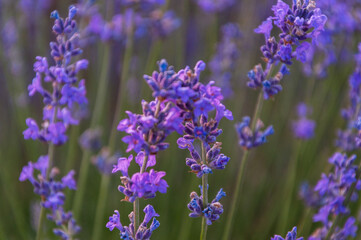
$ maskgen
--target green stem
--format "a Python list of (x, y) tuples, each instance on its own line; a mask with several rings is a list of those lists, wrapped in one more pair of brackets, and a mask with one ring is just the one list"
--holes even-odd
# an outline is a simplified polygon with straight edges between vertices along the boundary
[[(238, 171), (236, 183), (236, 186), (234, 190), (234, 195), (232, 201), (231, 206), (227, 220), (226, 225), (226, 227), (223, 236), (222, 240), (228, 240), (230, 236), (233, 224), (234, 213), (235, 213), (239, 196), (241, 189), (242, 185), (242, 181), (246, 164), (248, 159), (249, 154), (249, 150), (245, 150), (241, 162), (240, 167)], [(257, 121), (261, 114), (263, 105), (263, 92), (261, 91), (258, 96), (258, 98), (251, 125), (251, 128), (254, 129), (256, 125)], [(269, 69), (270, 73), (271, 69)]]
[[(116, 140), (117, 133), (116, 128), (119, 121), (121, 111), (126, 94), (126, 86), (129, 70), (131, 58), (133, 51), (133, 31), (132, 28), (128, 35), (127, 42), (125, 49), (121, 78), (120, 80), (117, 99), (112, 125), (111, 132), (108, 143), (110, 154), (113, 154), (115, 150)], [(104, 226), (100, 223), (105, 219), (103, 219), (107, 196), (108, 195), (109, 181), (109, 176), (103, 173), (101, 183), (102, 181), (100, 192), (102, 192), (99, 196), (94, 222), (92, 239), (96, 240), (100, 238), (101, 232)]]
[[(202, 195), (203, 207), (207, 207), (208, 203), (208, 174), (204, 174), (203, 176), (202, 174)], [(206, 238), (207, 232), (207, 228), (208, 226), (206, 222), (206, 218), (204, 216), (202, 219), (201, 233), (200, 236), (200, 240), (205, 240)], [(202, 156), (203, 164), (207, 164), (206, 154), (206, 150), (203, 143), (201, 144), (202, 152)]]
[[(99, 84), (96, 96), (95, 105), (90, 125), (90, 129), (95, 128), (99, 121), (104, 106), (106, 95), (106, 91), (108, 84), (108, 74), (109, 62), (110, 46), (106, 45), (104, 49), (104, 54), (102, 58), (103, 59), (102, 63), (103, 63), (99, 80)], [(83, 199), (85, 192), (86, 187), (85, 187), (87, 179), (90, 162), (89, 160), (92, 154), (90, 150), (85, 150), (82, 157), (81, 162), (79, 173), (78, 185), (78, 189), (75, 196), (73, 208), (73, 213), (75, 218), (79, 219), (80, 211), (83, 204)]]
[(103, 220), (104, 210), (109, 190), (109, 188), (110, 176), (106, 174), (103, 174), (101, 180), (98, 202), (95, 216), (93, 230), (92, 239), (100, 239), (101, 233), (105, 225), (103, 224), (104, 218)]
[(244, 173), (245, 168), (247, 159), (249, 154), (249, 150), (245, 150), (244, 152), (238, 172), (236, 182), (236, 186), (234, 190), (235, 191), (233, 196), (230, 210), (228, 216), (225, 229), (222, 240), (228, 240), (230, 236), (232, 228), (234, 215), (235, 211), (236, 211), (237, 205), (238, 200), (241, 189), (242, 180)]
[(288, 174), (286, 182), (286, 186), (284, 190), (283, 196), (287, 197), (286, 198), (282, 210), (280, 222), (279, 220), (278, 224), (278, 230), (277, 232), (281, 234), (286, 230), (291, 204), (292, 203), (293, 191), (295, 188), (297, 169), (297, 164), (301, 147), (301, 142), (297, 141), (294, 147), (294, 150), (292, 156), (290, 160), (290, 164), (287, 171)]
[[(108, 76), (108, 72), (110, 59), (110, 49), (111, 47), (109, 43), (104, 46), (102, 59), (101, 63), (102, 63), (98, 86), (96, 96), (94, 110), (91, 118), (90, 125), (90, 130), (96, 127), (100, 120), (105, 103), (106, 98), (107, 94), (106, 90), (107, 90), (109, 80)], [(78, 184), (78, 189), (76, 193), (73, 205), (73, 213), (75, 218), (79, 219), (80, 212), (83, 205), (83, 200), (85, 192), (90, 162), (89, 160), (92, 154), (92, 152), (86, 149), (83, 153), (80, 166)], [(113, 11), (113, 5), (111, 0), (106, 3), (106, 17), (111, 16)]]
[[(39, 219), (37, 232), (36, 236), (36, 240), (40, 240), (42, 237), (42, 232), (44, 224), (46, 210), (41, 204), (41, 207)], [(54, 159), (54, 155), (55, 145), (51, 142), (49, 143), (48, 154), (48, 167), (46, 173), (46, 179), (48, 179), (51, 171)], [(54, 107), (54, 110), (52, 118), (52, 122), (55, 123), (56, 121), (57, 107)]]

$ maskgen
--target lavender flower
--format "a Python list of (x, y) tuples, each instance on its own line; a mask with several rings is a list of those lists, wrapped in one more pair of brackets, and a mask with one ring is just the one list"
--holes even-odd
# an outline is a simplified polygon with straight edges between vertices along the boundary
[(238, 133), (239, 141), (239, 145), (249, 150), (250, 149), (259, 146), (267, 142), (267, 136), (272, 135), (274, 132), (273, 126), (271, 126), (267, 127), (264, 131), (260, 131), (264, 126), (263, 122), (262, 121), (258, 119), (254, 130), (252, 132), (252, 130), (249, 125), (251, 121), (250, 117), (247, 116), (242, 119), (242, 122), (238, 123), (235, 125), (237, 133)]
[[(270, 70), (272, 65), (278, 65), (280, 62), (287, 65), (291, 65), (294, 58), (302, 62), (306, 62), (306, 56), (311, 44), (304, 40), (311, 39), (315, 44), (318, 36), (323, 30), (327, 17), (321, 13), (320, 9), (315, 7), (315, 2), (307, 0), (303, 1), (299, 0), (294, 0), (292, 7), (280, 0), (272, 8), (275, 15), (266, 19), (259, 27), (255, 29), (256, 33), (264, 34), (266, 43), (260, 48), (264, 56), (264, 61), (268, 64), (264, 71), (261, 65), (257, 65), (248, 75), (249, 79), (248, 86), (254, 89), (262, 88), (264, 93), (264, 98), (268, 99), (282, 90), (280, 83), (284, 75), (288, 73), (288, 69), (283, 65), (274, 77), (270, 76), (271, 74)], [(271, 37), (271, 32), (274, 26), (278, 27), (281, 31), (278, 43), (275, 37)]]
[[(325, 238), (328, 233), (330, 228), (333, 224), (334, 216), (343, 215), (343, 216), (349, 214), (349, 210), (347, 207), (347, 201), (355, 201), (358, 197), (356, 192), (353, 192), (349, 199), (347, 199), (350, 189), (354, 183), (357, 191), (361, 189), (361, 181), (357, 179), (357, 175), (358, 167), (353, 164), (356, 157), (355, 155), (348, 158), (345, 154), (336, 153), (328, 160), (334, 167), (333, 172), (328, 174), (322, 174), (322, 176), (314, 188), (314, 191), (317, 195), (316, 200), (314, 196), (309, 194), (306, 196), (312, 196), (312, 201), (306, 199), (307, 202), (313, 202), (313, 205), (318, 208), (318, 212), (313, 217), (314, 222), (321, 222), (323, 226), (315, 231), (309, 239), (310, 240), (320, 240)], [(346, 223), (344, 228), (337, 227), (330, 239), (345, 239), (349, 236), (355, 236), (357, 228), (354, 223), (355, 223), (354, 218), (349, 218)]]
[[(134, 214), (132, 211), (129, 215), (130, 222), (131, 222), (129, 226), (123, 226), (120, 221), (120, 216), (119, 211), (115, 210), (113, 216), (109, 217), (109, 222), (105, 226), (112, 232), (116, 227), (120, 232), (120, 238), (122, 239), (133, 240), (137, 239), (138, 240), (145, 240), (150, 238), (154, 230), (158, 228), (160, 225), (159, 221), (154, 217), (159, 217), (159, 214), (157, 214), (152, 206), (148, 204), (143, 210), (145, 214), (144, 219), (136, 232), (134, 229)], [(148, 227), (147, 225), (152, 219), (152, 224)]]
[(308, 140), (314, 137), (315, 123), (314, 121), (307, 118), (307, 116), (310, 111), (306, 104), (302, 103), (300, 103), (297, 107), (299, 120), (293, 122), (292, 125), (293, 132), (296, 138), (302, 139), (304, 140)]
[[(192, 192), (190, 195), (191, 200), (189, 204), (188, 203), (188, 208), (192, 213), (189, 214), (190, 217), (194, 218), (203, 216), (206, 220), (207, 225), (211, 225), (214, 221), (218, 220), (220, 216), (223, 212), (223, 205), (219, 202), (222, 197), (226, 196), (225, 192), (221, 189), (220, 189), (216, 196), (212, 201), (211, 203), (205, 204), (203, 202), (203, 197), (202, 195), (198, 196), (196, 192)], [(200, 185), (200, 187), (202, 193), (202, 188)]]
[[(28, 127), (23, 133), (25, 139), (30, 139), (43, 141), (49, 143), (49, 149), (53, 149), (53, 145), (59, 145), (63, 144), (67, 141), (66, 130), (70, 125), (78, 124), (79, 120), (75, 116), (80, 106), (87, 105), (87, 100), (85, 94), (84, 80), (78, 81), (77, 74), (80, 70), (87, 68), (88, 61), (84, 59), (71, 63), (72, 57), (79, 55), (83, 51), (77, 45), (78, 34), (76, 32), (76, 21), (74, 20), (77, 10), (74, 6), (70, 6), (68, 16), (65, 20), (59, 17), (57, 10), (52, 12), (51, 17), (55, 19), (53, 30), (57, 37), (57, 42), (50, 42), (51, 55), (56, 65), (49, 67), (47, 58), (43, 57), (37, 57), (34, 65), (35, 77), (28, 88), (30, 97), (37, 93), (42, 95), (45, 106), (43, 110), (43, 122), (40, 128), (34, 119), (29, 118), (25, 121)], [(59, 228), (55, 228), (52, 232), (63, 239), (68, 239), (73, 237), (80, 230), (72, 216), (71, 212), (65, 212), (63, 208), (65, 200), (64, 188), (76, 190), (76, 183), (73, 177), (75, 172), (72, 170), (59, 181), (54, 180), (57, 174), (58, 176), (59, 170), (51, 165), (52, 151), (49, 150), (49, 155), (41, 156), (36, 163), (29, 162), (27, 166), (24, 166), (19, 178), (20, 182), (28, 180), (33, 184), (35, 193), (41, 196), (41, 206), (52, 211), (48, 215), (48, 219), (54, 221)], [(52, 94), (43, 86), (43, 82), (52, 86)], [(40, 173), (35, 175), (35, 171)]]
[[(65, 188), (76, 190), (76, 183), (73, 177), (74, 177), (75, 172), (72, 170), (59, 181), (54, 180), (59, 171), (57, 168), (52, 168), (48, 180), (47, 173), (49, 166), (49, 160), (47, 155), (39, 157), (36, 163), (29, 162), (27, 166), (24, 166), (19, 178), (20, 181), (30, 181), (34, 187), (34, 193), (41, 196), (42, 200), (41, 204), (43, 207), (51, 210), (51, 214), (48, 215), (48, 219), (54, 221), (57, 226), (66, 226), (64, 230), (54, 229), (54, 233), (64, 239), (74, 235), (80, 231), (80, 228), (76, 224), (70, 212), (64, 213), (62, 207), (65, 201), (65, 196), (63, 192)], [(37, 170), (40, 174), (35, 174)]]
[(228, 23), (222, 27), (222, 37), (221, 41), (217, 44), (217, 52), (213, 57), (209, 64), (212, 74), (210, 79), (216, 83), (217, 85), (221, 87), (223, 96), (226, 98), (231, 97), (233, 93), (232, 88), (230, 84), (233, 74), (236, 68), (236, 63), (240, 56), (239, 46), (241, 37), (241, 33), (239, 25), (234, 23)]
[[(47, 58), (38, 56), (34, 65), (35, 77), (28, 88), (30, 97), (37, 93), (42, 95), (44, 99), (43, 101), (45, 105), (43, 112), (43, 122), (40, 129), (35, 120), (28, 118), (26, 122), (29, 128), (23, 132), (25, 139), (38, 139), (45, 142), (51, 142), (57, 145), (63, 145), (67, 140), (65, 133), (68, 126), (78, 124), (79, 120), (75, 116), (80, 106), (87, 105), (85, 82), (84, 80), (78, 80), (77, 75), (79, 71), (86, 69), (88, 65), (88, 61), (84, 59), (71, 63), (72, 58), (82, 53), (82, 49), (77, 48), (77, 40), (79, 36), (76, 32), (76, 23), (73, 19), (76, 12), (76, 8), (72, 6), (69, 9), (69, 16), (65, 20), (60, 18), (57, 11), (52, 12), (52, 16), (55, 20), (53, 30), (57, 37), (57, 42), (50, 42), (51, 51), (51, 55), (56, 65), (50, 67)], [(46, 89), (43, 83), (47, 83), (53, 88), (51, 92)]]
[(171, 10), (165, 12), (159, 9), (166, 2), (163, 0), (143, 0), (139, 1), (129, 0), (122, 0), (124, 11), (122, 14), (115, 14), (111, 20), (107, 22), (100, 13), (96, 11), (95, 13), (90, 15), (90, 19), (88, 27), (85, 29), (84, 33), (90, 41), (95, 38), (99, 38), (100, 40), (105, 42), (114, 41), (125, 43), (128, 36), (134, 32), (135, 38), (141, 38), (148, 35), (154, 38), (164, 38), (180, 26), (180, 21)]
[[(304, 71), (307, 76), (314, 75), (318, 77), (323, 78), (327, 76), (327, 69), (331, 64), (335, 64), (341, 58), (343, 63), (352, 60), (352, 50), (348, 49), (349, 44), (353, 34), (360, 30), (360, 14), (361, 10), (357, 1), (323, 0), (318, 0), (317, 5), (322, 9), (324, 14), (331, 17), (330, 18), (325, 25), (325, 30), (318, 35), (318, 44), (313, 44), (308, 52), (306, 56), (306, 62), (304, 66)], [(339, 45), (337, 40), (341, 37), (343, 38), (342, 45)], [(320, 58), (317, 56), (323, 56)]]
[(345, 120), (347, 124), (346, 129), (342, 130), (338, 130), (338, 137), (336, 141), (336, 145), (346, 151), (351, 151), (361, 146), (360, 141), (360, 124), (358, 124), (359, 120), (359, 112), (361, 97), (360, 98), (361, 75), (361, 43), (358, 46), (359, 53), (355, 55), (356, 68), (349, 78), (349, 104), (347, 108), (341, 110), (341, 115)]
[(297, 227), (294, 227), (291, 232), (288, 232), (286, 236), (286, 238), (284, 238), (278, 235), (276, 235), (270, 239), (273, 240), (301, 240), (305, 239), (303, 237), (297, 238)]

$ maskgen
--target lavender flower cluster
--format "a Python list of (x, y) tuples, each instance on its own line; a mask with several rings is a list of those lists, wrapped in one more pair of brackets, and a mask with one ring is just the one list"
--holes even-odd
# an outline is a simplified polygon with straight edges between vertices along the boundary
[[(50, 42), (51, 55), (55, 63), (54, 67), (49, 65), (47, 58), (38, 56), (34, 65), (34, 70), (36, 75), (28, 87), (29, 96), (33, 96), (36, 92), (42, 95), (45, 106), (43, 109), (43, 122), (40, 128), (34, 119), (29, 118), (25, 121), (28, 127), (23, 133), (25, 139), (29, 139), (38, 140), (58, 145), (62, 145), (67, 141), (66, 130), (70, 125), (77, 125), (80, 118), (84, 116), (84, 108), (86, 108), (87, 103), (85, 83), (84, 79), (78, 80), (77, 74), (82, 70), (86, 69), (88, 65), (88, 61), (84, 59), (71, 63), (72, 58), (81, 54), (82, 50), (76, 46), (79, 36), (76, 32), (77, 27), (76, 23), (73, 19), (77, 11), (75, 7), (71, 6), (69, 10), (69, 16), (65, 20), (60, 18), (57, 11), (52, 12), (51, 17), (55, 19), (53, 30), (57, 37), (57, 42)], [(52, 92), (42, 85), (46, 83), (52, 87)]]
[[(34, 65), (34, 69), (36, 76), (28, 88), (30, 97), (38, 92), (43, 98), (44, 103), (42, 128), (39, 127), (34, 119), (28, 118), (26, 121), (28, 128), (23, 133), (25, 139), (39, 140), (49, 144), (49, 154), (40, 157), (36, 163), (29, 162), (22, 170), (19, 180), (24, 181), (28, 180), (33, 184), (35, 193), (41, 196), (41, 206), (51, 211), (47, 218), (54, 221), (58, 227), (52, 231), (63, 239), (68, 239), (79, 232), (80, 228), (76, 224), (72, 216), (71, 212), (64, 212), (63, 206), (65, 201), (64, 188), (76, 190), (76, 183), (73, 177), (75, 172), (72, 170), (59, 181), (54, 180), (59, 173), (59, 170), (52, 166), (53, 150), (54, 145), (59, 145), (63, 144), (67, 141), (66, 130), (70, 125), (78, 124), (80, 115), (82, 108), (86, 107), (87, 101), (85, 96), (86, 92), (84, 84), (85, 80), (78, 80), (77, 75), (81, 70), (86, 69), (88, 65), (88, 61), (84, 59), (76, 61), (72, 64), (72, 58), (81, 54), (82, 50), (77, 47), (78, 40), (77, 27), (76, 21), (74, 20), (77, 10), (74, 6), (70, 6), (68, 17), (64, 19), (60, 17), (57, 11), (51, 12), (51, 17), (55, 19), (53, 31), (56, 35), (57, 42), (50, 42), (51, 54), (55, 65), (49, 67), (47, 58), (43, 57), (36, 57), (36, 61)], [(42, 83), (46, 83), (52, 87), (52, 93)], [(40, 174), (34, 175), (37, 170)]]
[[(123, 176), (121, 178), (122, 185), (117, 189), (125, 195), (124, 201), (133, 202), (140, 198), (146, 199), (155, 197), (157, 192), (165, 193), (169, 184), (162, 178), (166, 174), (162, 171), (158, 172), (152, 169), (148, 173), (146, 168), (153, 167), (156, 163), (156, 156), (158, 152), (167, 149), (169, 144), (163, 141), (174, 131), (180, 134), (184, 131), (186, 135), (178, 140), (179, 148), (189, 148), (193, 158), (187, 160), (187, 163), (199, 177), (210, 172), (214, 169), (223, 169), (229, 160), (226, 156), (220, 153), (220, 143), (216, 143), (216, 138), (222, 131), (217, 129), (218, 123), (223, 117), (232, 119), (232, 113), (219, 101), (223, 98), (218, 87), (213, 86), (214, 82), (204, 85), (199, 82), (199, 73), (205, 69), (205, 62), (199, 61), (196, 65), (194, 72), (188, 67), (176, 73), (173, 68), (164, 60), (160, 60), (159, 65), (159, 72), (155, 72), (150, 76), (145, 75), (144, 78), (152, 90), (155, 100), (151, 102), (142, 101), (143, 114), (133, 114), (127, 110), (128, 118), (121, 121), (118, 126), (118, 130), (128, 133), (122, 140), (128, 145), (127, 152), (134, 150), (137, 154), (134, 161), (140, 166), (140, 171), (129, 177), (128, 169), (133, 159), (133, 154), (126, 158), (119, 158), (118, 164), (114, 165), (113, 172), (121, 171)], [(218, 218), (223, 211), (218, 200), (225, 194), (221, 190), (214, 202), (200, 205), (198, 216), (204, 215), (209, 220), (209, 224)], [(137, 229), (134, 228), (133, 212), (130, 216), (132, 224), (125, 228), (118, 228), (124, 236), (136, 239), (147, 239), (155, 228), (145, 230), (147, 221)], [(201, 161), (200, 155), (193, 146), (194, 139), (199, 139), (207, 151), (207, 161)], [(208, 120), (208, 112), (217, 109), (215, 119)], [(113, 230), (111, 223), (117, 219), (117, 212), (107, 225), (109, 229)], [(212, 214), (216, 206), (220, 208)], [(140, 231), (143, 237), (139, 238)], [(190, 215), (194, 217), (195, 213)], [(148, 231), (147, 235), (144, 231)]]
[(89, 11), (93, 12), (89, 16), (89, 23), (85, 29), (83, 34), (91, 41), (98, 39), (105, 42), (114, 41), (118, 41), (125, 42), (127, 38), (134, 31), (135, 38), (140, 38), (146, 36), (150, 36), (155, 39), (164, 38), (167, 36), (179, 27), (181, 23), (173, 11), (163, 11), (159, 8), (165, 5), (165, 1), (161, 0), (153, 1), (144, 0), (140, 1), (128, 1), (125, 0), (120, 3), (124, 11), (121, 13), (115, 14), (110, 21), (107, 21), (97, 9), (93, 7), (89, 7), (84, 12), (84, 14)]
[(346, 129), (343, 130), (339, 129), (337, 133), (336, 146), (347, 152), (352, 151), (356, 149), (361, 146), (360, 135), (361, 137), (359, 130), (361, 129), (359, 123), (360, 105), (361, 99), (360, 95), (361, 75), (361, 43), (358, 46), (358, 53), (355, 57), (356, 67), (353, 73), (349, 78), (349, 90), (348, 99), (349, 103), (348, 107), (342, 110), (341, 113), (342, 116), (346, 122)]
[[(308, 76), (314, 75), (320, 78), (323, 78), (327, 76), (327, 70), (329, 66), (336, 63), (340, 60), (345, 63), (350, 61), (353, 50), (350, 49), (352, 37), (360, 30), (360, 24), (361, 20), (360, 17), (361, 9), (358, 1), (322, 0), (318, 0), (317, 4), (322, 10), (324, 14), (330, 17), (325, 26), (325, 29), (319, 34), (318, 39), (319, 44), (311, 45), (311, 46), (306, 55), (306, 61), (304, 65), (304, 73)], [(341, 46), (337, 41), (340, 37), (342, 38)]]
[[(315, 231), (309, 238), (309, 240), (320, 240), (325, 239), (335, 220), (335, 216), (346, 216), (349, 214), (349, 210), (347, 206), (348, 202), (357, 200), (358, 195), (355, 191), (359, 191), (361, 188), (361, 182), (358, 178), (358, 166), (354, 165), (354, 163), (356, 156), (347, 157), (347, 155), (337, 152), (329, 159), (329, 163), (333, 165), (334, 170), (328, 174), (322, 174), (321, 178), (313, 189), (313, 194), (309, 188), (307, 192), (303, 192), (303, 196), (306, 197), (305, 201), (312, 206), (316, 208), (318, 212), (314, 215), (313, 220), (315, 222), (320, 222), (324, 225)], [(345, 225), (340, 229), (337, 225), (335, 232), (332, 234), (331, 239), (347, 239), (349, 236), (356, 237), (357, 228), (354, 217), (348, 217)]]

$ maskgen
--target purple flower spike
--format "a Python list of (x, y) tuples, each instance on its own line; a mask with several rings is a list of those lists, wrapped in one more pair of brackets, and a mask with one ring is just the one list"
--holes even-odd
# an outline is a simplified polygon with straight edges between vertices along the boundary
[[(26, 123), (28, 127), (23, 133), (25, 139), (39, 140), (52, 145), (63, 145), (68, 139), (66, 133), (68, 126), (79, 124), (79, 118), (83, 116), (80, 109), (86, 108), (87, 102), (85, 84), (85, 80), (79, 80), (77, 76), (78, 72), (87, 68), (88, 64), (87, 60), (80, 60), (72, 62), (72, 58), (78, 55), (82, 52), (78, 45), (77, 23), (74, 19), (77, 12), (77, 8), (70, 5), (67, 19), (62, 19), (57, 11), (53, 11), (50, 17), (54, 19), (53, 31), (56, 36), (56, 42), (50, 42), (50, 54), (53, 61), (52, 67), (46, 57), (37, 56), (33, 68), (36, 75), (28, 87), (29, 97), (39, 93), (43, 98), (43, 102), (45, 105), (43, 109), (43, 123), (39, 126), (36, 121), (31, 118), (26, 118)], [(50, 166), (49, 158), (54, 156), (40, 156), (36, 163), (29, 162), (27, 166), (24, 166), (20, 174), (19, 181), (29, 180), (34, 187), (34, 192), (41, 197), (41, 206), (49, 210), (48, 219), (55, 222), (57, 226), (53, 231), (53, 233), (63, 239), (72, 239), (80, 230), (72, 216), (72, 212), (64, 212), (63, 207), (65, 200), (65, 196), (64, 191), (66, 188), (76, 190), (76, 182), (74, 179), (75, 171), (71, 170), (66, 176), (62, 177), (60, 181), (56, 179), (59, 171), (56, 167)], [(34, 8), (38, 11), (42, 7), (36, 2), (49, 2), (47, 1), (35, 1), (21, 0), (22, 7), (26, 5), (30, 9)], [(51, 92), (46, 89), (52, 89)]]
[(287, 233), (286, 238), (284, 238), (278, 235), (276, 235), (270, 239), (273, 240), (301, 240), (305, 239), (303, 237), (297, 238), (297, 227), (294, 227), (291, 231)]

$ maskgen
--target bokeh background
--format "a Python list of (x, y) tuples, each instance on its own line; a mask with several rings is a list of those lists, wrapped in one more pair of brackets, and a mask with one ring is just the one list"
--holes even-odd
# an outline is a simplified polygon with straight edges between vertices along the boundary
[[(268, 143), (251, 152), (251, 159), (247, 165), (242, 192), (239, 200), (231, 239), (268, 239), (276, 233), (285, 235), (286, 229), (279, 230), (278, 223), (286, 197), (284, 189), (290, 160), (298, 155), (296, 182), (298, 187), (304, 181), (315, 184), (324, 170), (328, 169), (327, 160), (336, 149), (335, 144), (337, 129), (345, 127), (345, 123), (340, 114), (341, 109), (347, 105), (348, 79), (354, 68), (353, 54), (357, 52), (359, 34), (356, 30), (352, 32), (340, 32), (334, 39), (334, 49), (337, 55), (335, 61), (327, 68), (323, 77), (313, 73), (305, 74), (303, 64), (297, 63), (291, 66), (291, 75), (286, 76), (283, 82), (283, 90), (276, 98), (265, 102), (261, 118), (265, 124), (274, 126), (275, 134), (269, 138)], [(277, 0), (237, 0), (232, 7), (213, 13), (203, 11), (194, 0), (168, 0), (160, 11), (173, 10), (180, 21), (180, 26), (165, 37), (157, 38), (150, 34), (135, 41), (130, 70), (124, 94), (124, 103), (121, 110), (123, 118), (125, 109), (135, 112), (141, 111), (141, 99), (151, 100), (151, 93), (144, 83), (143, 74), (150, 74), (158, 68), (156, 62), (164, 57), (176, 69), (194, 65), (199, 59), (209, 63), (217, 50), (217, 44), (222, 38), (222, 26), (230, 22), (239, 24), (242, 36), (236, 44), (240, 54), (235, 60), (236, 68), (232, 71), (231, 82), (233, 93), (224, 103), (234, 114), (235, 122), (223, 120), (220, 126), (224, 130), (219, 140), (223, 142), (223, 152), (231, 158), (226, 170), (216, 172), (209, 177), (209, 195), (213, 197), (222, 186), (227, 195), (222, 201), (226, 213), (208, 229), (208, 239), (221, 239), (243, 150), (239, 147), (234, 124), (244, 116), (252, 116), (258, 92), (246, 87), (247, 73), (253, 66), (261, 61), (260, 47), (264, 42), (264, 37), (252, 31), (271, 14), (271, 7)], [(0, 239), (34, 239), (36, 227), (38, 196), (34, 194), (30, 183), (17, 181), (22, 168), (29, 161), (36, 161), (38, 156), (46, 152), (46, 145), (30, 140), (24, 141), (22, 133), (26, 128), (25, 119), (30, 116), (40, 121), (43, 107), (40, 96), (28, 98), (27, 87), (34, 76), (32, 67), (36, 56), (49, 56), (49, 42), (55, 39), (51, 29), (53, 22), (49, 17), (51, 11), (57, 8), (62, 16), (66, 16), (68, 6), (79, 2), (66, 0), (0, 0), (0, 190)], [(99, 127), (102, 131), (102, 143), (106, 146), (110, 133), (114, 114), (125, 44), (121, 41), (102, 41), (96, 38), (83, 48), (83, 57), (89, 60), (89, 67), (82, 77), (86, 79), (87, 95), (89, 102), (88, 118), (69, 130), (70, 141), (66, 145), (56, 148), (55, 163), (63, 173), (72, 168), (79, 172), (82, 150), (78, 143), (79, 136), (88, 128), (97, 90), (101, 83), (108, 77), (106, 97), (102, 110)], [(153, 235), (153, 239), (199, 239), (201, 219), (189, 219), (187, 205), (191, 191), (197, 191), (200, 180), (191, 173), (185, 163), (188, 152), (178, 149), (176, 142), (178, 136), (174, 134), (169, 138), (170, 148), (159, 155), (156, 169), (166, 171), (166, 179), (170, 187), (166, 194), (158, 194), (155, 199), (147, 200), (160, 215), (161, 226)], [(119, 175), (111, 175), (104, 216), (94, 221), (95, 211), (101, 188), (101, 172), (92, 164), (87, 180), (85, 195), (80, 216), (77, 220), (83, 229), (78, 239), (91, 239), (94, 224), (102, 224), (102, 239), (118, 239), (117, 233), (108, 231), (104, 226), (114, 209), (119, 209), (124, 223), (128, 222), (127, 216), (132, 207), (130, 203), (120, 202), (122, 195), (117, 190)], [(288, 230), (297, 225), (304, 236), (308, 236), (318, 225), (311, 223), (310, 212), (298, 196), (297, 187), (286, 193), (293, 198), (287, 225)], [(306, 102), (313, 110), (310, 116), (316, 123), (315, 137), (309, 141), (301, 142), (292, 135), (291, 122), (297, 118), (296, 107), (299, 102)], [(108, 21), (121, 10), (119, 0), (94, 1), (100, 14)], [(118, 154), (124, 153), (125, 146), (121, 141), (122, 134), (118, 132), (116, 147)], [(212, 74), (209, 67), (200, 80), (205, 83), (210, 80)], [(68, 192), (66, 207), (71, 208), (75, 193)], [(79, 20), (85, 26), (90, 21), (91, 15)], [(360, 204), (356, 203), (352, 208), (356, 210)], [(48, 239), (57, 239), (51, 233)], [(316, 54), (316, 58), (322, 58), (322, 54)], [(105, 54), (106, 48), (110, 49), (109, 54)]]

